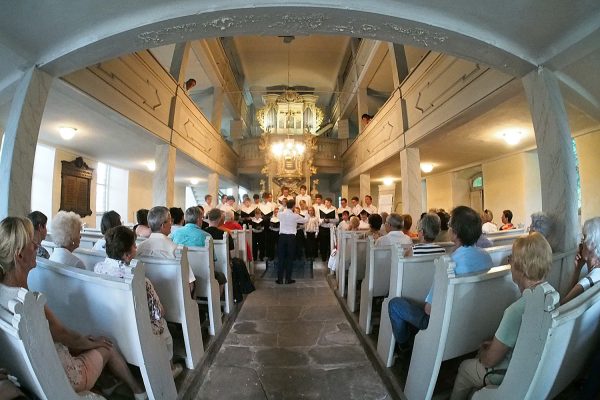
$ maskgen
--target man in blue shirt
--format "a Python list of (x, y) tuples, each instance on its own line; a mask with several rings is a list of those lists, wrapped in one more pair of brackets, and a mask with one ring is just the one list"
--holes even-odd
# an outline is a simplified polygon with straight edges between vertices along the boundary
[(187, 209), (184, 216), (185, 225), (171, 233), (171, 237), (174, 243), (186, 246), (193, 246), (204, 247), (206, 238), (210, 236), (208, 233), (201, 229), (203, 213), (199, 206), (194, 206)]
[[(465, 206), (459, 206), (452, 210), (449, 226), (451, 238), (458, 247), (451, 256), (456, 265), (455, 271), (456, 275), (487, 271), (493, 264), (491, 257), (486, 251), (474, 246), (481, 235), (481, 218), (475, 210)], [(394, 298), (388, 303), (388, 309), (394, 336), (400, 346), (406, 345), (411, 336), (411, 326), (419, 330), (427, 329), (431, 310), (433, 290), (432, 286), (425, 300), (425, 306), (423, 307), (400, 297)]]

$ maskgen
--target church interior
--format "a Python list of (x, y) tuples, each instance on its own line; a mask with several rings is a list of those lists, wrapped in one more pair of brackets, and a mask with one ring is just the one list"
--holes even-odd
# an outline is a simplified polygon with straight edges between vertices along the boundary
[[(138, 210), (161, 206), (185, 210), (200, 205), (217, 208), (223, 196), (233, 196), (233, 210), (244, 209), (243, 198), (271, 194), (275, 203), (285, 188), (295, 197), (303, 187), (314, 206), (317, 194), (336, 208), (356, 197), (364, 210), (367, 196), (381, 213), (410, 216), (416, 233), (424, 213), (449, 213), (461, 206), (494, 216), (488, 221), (501, 226), (509, 209), (515, 234), (489, 234), (494, 247), (508, 246), (512, 254), (491, 255), (497, 269), (476, 290), (492, 292), (501, 303), (500, 284), (511, 297), (478, 343), (493, 336), (504, 310), (514, 299), (510, 260), (517, 255), (513, 244), (533, 226), (532, 214), (542, 212), (553, 222), (552, 234), (546, 237), (553, 259), (547, 283), (530, 288), (531, 297), (547, 307), (542, 319), (526, 323), (525, 316), (538, 315), (526, 307), (513, 359), (499, 392), (480, 390), (473, 398), (582, 398), (579, 386), (587, 371), (571, 358), (558, 359), (551, 379), (525, 358), (553, 365), (543, 345), (528, 352), (524, 330), (563, 329), (561, 312), (598, 313), (592, 288), (576, 300), (560, 303), (577, 281), (570, 282), (573, 268), (593, 234), (586, 222), (600, 216), (597, 185), (600, 163), (595, 154), (600, 145), (600, 3), (591, 0), (510, 2), (462, 0), (447, 3), (407, 0), (289, 2), (279, 1), (228, 2), (140, 0), (68, 3), (26, 1), (6, 3), (0, 21), (0, 220), (40, 211), (47, 217), (49, 237), (57, 236), (50, 228), (60, 210), (75, 211), (81, 218), (81, 244), (99, 233), (106, 214), (116, 210), (124, 226), (139, 225)], [(432, 304), (430, 328), (420, 331), (411, 347), (395, 346), (387, 310), (390, 298), (410, 296), (388, 265), (383, 292), (376, 296), (377, 283), (377, 253), (368, 239), (334, 230), (325, 253), (310, 263), (310, 274), (301, 267), (281, 286), (270, 262), (252, 253), (251, 223), (246, 234), (234, 233), (236, 254), (245, 262), (256, 290), (239, 302), (219, 304), (226, 296), (209, 274), (219, 269), (217, 247), (206, 252), (209, 288), (201, 309), (202, 331), (194, 333), (186, 321), (190, 298), (176, 324), (166, 317), (184, 372), (174, 382), (146, 384), (160, 374), (158, 367), (134, 369), (150, 398), (214, 399), (383, 398), (431, 399), (458, 398), (451, 392), (460, 363), (478, 350), (454, 339), (427, 352), (422, 333), (435, 334), (434, 313), (451, 308), (451, 294), (447, 304)], [(586, 337), (585, 344), (562, 343), (586, 362), (597, 366), (600, 325), (588, 317), (575, 332)], [(50, 294), (61, 291), (41, 279), (57, 275), (68, 288), (67, 276), (39, 259), (29, 286), (47, 288), (50, 308), (76, 306), (76, 299), (54, 300)], [(453, 260), (429, 256), (431, 267), (420, 302), (433, 282), (459, 278), (443, 269)], [(17, 320), (12, 291), (0, 292), (0, 324), (8, 325)], [(469, 317), (457, 312), (440, 321), (440, 343)], [(391, 245), (385, 260), (395, 271), (414, 259)], [(130, 276), (130, 291), (143, 286), (144, 271)], [(132, 390), (121, 388), (107, 399), (128, 398)], [(196, 355), (189, 338), (196, 336), (200, 349)], [(215, 309), (220, 316), (216, 332), (212, 317)], [(0, 368), (21, 368), (2, 364), (13, 357), (0, 358)], [(164, 287), (153, 282), (163, 302)], [(152, 262), (147, 262), (146, 278), (152, 276)], [(338, 271), (331, 271), (331, 257), (336, 259)], [(118, 344), (128, 364), (131, 356)]]

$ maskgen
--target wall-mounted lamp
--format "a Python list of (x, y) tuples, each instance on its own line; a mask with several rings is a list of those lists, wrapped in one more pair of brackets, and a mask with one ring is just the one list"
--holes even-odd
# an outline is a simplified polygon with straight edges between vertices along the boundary
[(384, 178), (383, 180), (383, 184), (386, 186), (391, 186), (394, 182), (393, 178)]
[(514, 130), (510, 131), (507, 131), (502, 133), (502, 137), (508, 145), (509, 145), (513, 146), (518, 144), (521, 140), (523, 136), (523, 132), (519, 130)]
[(152, 161), (148, 161), (144, 162), (144, 163), (146, 167), (149, 171), (155, 171), (156, 169), (156, 164), (154, 160), (150, 160)]
[(63, 140), (69, 140), (73, 139), (77, 131), (77, 129), (72, 127), (59, 127), (58, 129), (61, 136)]
[(190, 179), (191, 186), (192, 185), (197, 185), (199, 183), (199, 179), (195, 178), (194, 178)]
[(420, 165), (421, 171), (425, 173), (429, 173), (433, 170), (434, 166), (433, 164), (429, 163), (421, 163)]

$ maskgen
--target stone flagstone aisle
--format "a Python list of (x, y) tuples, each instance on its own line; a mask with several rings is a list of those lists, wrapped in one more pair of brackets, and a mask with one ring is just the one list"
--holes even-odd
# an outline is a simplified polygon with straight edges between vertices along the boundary
[(356, 335), (349, 324), (335, 296), (327, 284), (323, 270), (315, 270), (315, 279), (299, 279), (293, 285), (277, 285), (272, 279), (256, 280), (257, 290), (248, 296), (231, 330), (225, 340), (194, 399), (258, 399), (391, 399), (380, 378), (369, 361)]

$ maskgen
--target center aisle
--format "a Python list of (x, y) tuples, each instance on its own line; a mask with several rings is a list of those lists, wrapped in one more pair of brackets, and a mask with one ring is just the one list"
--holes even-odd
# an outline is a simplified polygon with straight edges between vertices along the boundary
[[(358, 338), (352, 329), (325, 278), (323, 269), (315, 269), (315, 279), (298, 279), (294, 285), (277, 285), (273, 279), (256, 279), (256, 290), (246, 298), (239, 315), (209, 370), (205, 380), (194, 399), (345, 399), (391, 399), (380, 378), (370, 363)], [(315, 268), (324, 268), (323, 263), (315, 263)]]

